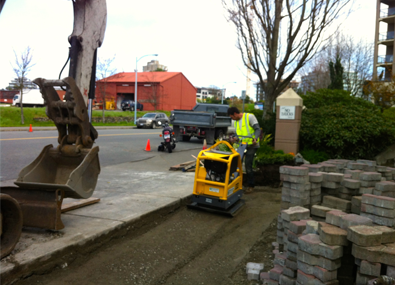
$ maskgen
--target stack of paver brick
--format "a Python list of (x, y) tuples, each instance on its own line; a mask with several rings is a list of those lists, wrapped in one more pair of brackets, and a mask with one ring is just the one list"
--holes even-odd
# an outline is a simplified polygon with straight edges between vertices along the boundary
[(363, 168), (364, 171), (373, 172), (377, 171), (376, 170), (376, 161), (368, 160), (358, 160), (355, 162), (365, 164), (365, 166)]
[(299, 166), (303, 167), (307, 167), (309, 169), (309, 173), (314, 173), (323, 172), (324, 168), (322, 165), (318, 164), (303, 164)]
[(301, 234), (306, 226), (306, 220), (310, 219), (310, 213), (309, 209), (297, 206), (281, 211), (281, 217), (283, 229), (278, 229), (278, 233), (282, 235), (281, 239), (284, 244), (284, 254), (277, 254), (274, 261), (275, 267), (269, 271), (269, 279), (265, 279), (264, 284), (279, 284), (278, 281), (282, 284), (295, 284), (293, 283), (283, 283), (297, 280), (296, 279), (296, 265), (298, 245), (298, 238)]
[(310, 192), (310, 205), (317, 205), (321, 204), (322, 201), (321, 186), (323, 179), (323, 174), (321, 173), (317, 173), (309, 172)]
[(379, 225), (387, 226), (392, 227), (395, 225), (395, 198), (374, 195), (368, 194), (364, 194), (362, 197), (361, 212), (361, 216), (367, 217), (371, 219), (375, 223)]
[(350, 160), (340, 159), (332, 159), (330, 160), (326, 160), (328, 161), (324, 162), (330, 164), (335, 165), (336, 169), (336, 171), (334, 172), (341, 173), (345, 174), (345, 170), (349, 161)]
[(382, 178), (385, 178), (385, 181), (389, 181), (393, 180), (392, 175), (392, 170), (385, 166), (376, 166), (376, 171), (380, 173), (382, 176)]
[(323, 199), (322, 206), (328, 207), (328, 208), (340, 210), (344, 212), (349, 213), (351, 212), (351, 201), (350, 201), (332, 196), (324, 196)]
[(277, 238), (276, 240), (282, 250), (282, 248), (284, 244), (284, 233), (283, 220), (280, 213), (277, 218)]
[(387, 180), (391, 181), (395, 181), (395, 168), (387, 167), (387, 171), (388, 170), (391, 172), (392, 176), (392, 178)]
[(316, 221), (325, 221), (326, 215), (326, 213), (332, 210), (335, 210), (332, 208), (320, 205), (313, 205), (311, 208), (311, 218)]
[(376, 167), (370, 166), (366, 163), (360, 160), (358, 161), (349, 161), (347, 164), (347, 168), (351, 170), (355, 170), (368, 171), (372, 171), (372, 172), (376, 171), (375, 168)]
[(304, 167), (280, 166), (280, 178), (283, 182), (282, 195), (282, 208), (285, 209), (295, 206), (303, 206), (310, 207), (310, 191), (309, 172), (308, 168)]
[(322, 168), (322, 172), (331, 172), (335, 173), (337, 172), (337, 168), (336, 165), (332, 164), (328, 162), (322, 162), (318, 163)]
[(281, 167), (280, 172), (283, 183), (283, 209), (278, 217), (277, 242), (284, 247), (284, 253), (280, 252), (278, 247), (274, 250), (275, 256), (275, 267), (266, 274), (264, 284), (278, 285), (301, 284), (312, 284), (316, 285), (327, 284), (365, 284), (383, 273), (395, 278), (395, 230), (390, 228), (395, 226), (395, 193), (395, 168), (376, 166), (374, 161), (360, 160), (356, 161), (338, 160), (330, 160), (316, 165), (304, 165), (300, 167)]
[(364, 172), (360, 174), (360, 178), (361, 186), (359, 190), (359, 194), (361, 195), (366, 194), (373, 194), (373, 191), (376, 184), (377, 183), (381, 181), (381, 174), (377, 172)]
[(344, 187), (339, 188), (339, 192), (338, 197), (342, 199), (349, 200), (351, 201), (352, 197), (358, 195), (361, 182), (359, 180), (351, 179), (344, 179), (341, 181), (341, 185)]
[(373, 194), (379, 196), (384, 196), (391, 197), (395, 198), (395, 182), (389, 181), (383, 181), (376, 183), (374, 189), (373, 188), (373, 193), (369, 193), (369, 194)]
[(349, 178), (355, 180), (360, 180), (360, 174), (365, 171), (359, 170), (353, 170), (346, 168), (344, 172), (345, 176), (345, 178)]
[(351, 213), (358, 214), (358, 216), (361, 212), (362, 196), (353, 196), (351, 202)]
[(352, 226), (348, 228), (347, 237), (353, 244), (352, 249), (352, 253), (355, 258), (355, 262), (358, 267), (356, 278), (356, 285), (368, 284), (369, 281), (373, 280), (382, 274), (392, 277), (395, 277), (395, 230), (389, 228), (384, 226), (368, 226), (360, 225), (358, 226)]
[(341, 183), (344, 177), (344, 174), (331, 172), (329, 173), (322, 173), (323, 175), (323, 180), (321, 186), (321, 192), (323, 196), (329, 195), (334, 196), (338, 196), (339, 194), (339, 189), (343, 187)]

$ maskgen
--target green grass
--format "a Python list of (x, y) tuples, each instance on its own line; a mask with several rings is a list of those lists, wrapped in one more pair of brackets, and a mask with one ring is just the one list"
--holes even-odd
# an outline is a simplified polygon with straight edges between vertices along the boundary
[[(20, 107), (0, 107), (0, 127), (19, 127), (28, 126), (32, 123), (32, 126), (56, 126), (52, 121), (45, 122), (35, 121), (34, 118), (47, 118), (45, 111), (45, 107), (37, 108), (31, 108), (25, 107), (23, 108), (24, 118), (25, 124), (21, 124), (21, 112)], [(105, 114), (106, 117), (129, 117), (134, 118), (134, 112), (124, 111), (126, 112), (114, 111), (107, 111), (106, 109)], [(119, 123), (93, 123), (92, 126), (134, 126), (134, 122), (121, 122)], [(92, 113), (92, 117), (102, 118), (102, 110), (94, 110)], [(155, 111), (137, 111), (137, 118), (142, 116), (146, 113), (153, 112)], [(159, 111), (159, 110), (155, 112), (162, 112), (169, 116), (171, 112), (169, 111)]]

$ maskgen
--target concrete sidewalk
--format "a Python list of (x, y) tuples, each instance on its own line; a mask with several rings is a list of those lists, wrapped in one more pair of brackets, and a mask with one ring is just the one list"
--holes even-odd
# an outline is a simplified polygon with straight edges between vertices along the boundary
[[(92, 196), (102, 200), (98, 203), (67, 212), (62, 214), (62, 218), (65, 228), (57, 232), (34, 229), (23, 229), (21, 238), (11, 255), (2, 259), (0, 263), (1, 284), (9, 284), (22, 277), (52, 266), (62, 266), (62, 256), (67, 256), (71, 250), (91, 248), (98, 244), (109, 241), (111, 236), (124, 233), (133, 230), (133, 226), (151, 215), (154, 216), (160, 213), (166, 214), (184, 205), (193, 190), (194, 172), (169, 171), (169, 167), (184, 162), (194, 160), (191, 155), (197, 156), (201, 149), (195, 148), (184, 151), (176, 151), (171, 154), (164, 153), (139, 162), (130, 162), (102, 168), (96, 189)], [(5, 181), (2, 186), (13, 185), (13, 181)], [(63, 204), (71, 201), (73, 199), (64, 199)]]

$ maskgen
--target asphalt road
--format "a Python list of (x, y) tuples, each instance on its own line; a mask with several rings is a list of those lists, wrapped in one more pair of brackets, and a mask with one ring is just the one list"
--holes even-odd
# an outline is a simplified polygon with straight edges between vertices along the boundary
[[(128, 162), (134, 162), (147, 159), (158, 154), (157, 148), (162, 139), (159, 135), (162, 129), (157, 129), (112, 129), (98, 130), (99, 136), (95, 143), (100, 149), (99, 155), (100, 163), (102, 167)], [(58, 144), (57, 139), (58, 131), (32, 131), (34, 132), (18, 131), (4, 131), (0, 133), (0, 181), (12, 180), (16, 179), (20, 171), (37, 157), (45, 146), (51, 144), (56, 147)], [(192, 137), (191, 142), (178, 142), (174, 152), (201, 147), (202, 141)], [(145, 151), (149, 139), (151, 150), (150, 152)]]

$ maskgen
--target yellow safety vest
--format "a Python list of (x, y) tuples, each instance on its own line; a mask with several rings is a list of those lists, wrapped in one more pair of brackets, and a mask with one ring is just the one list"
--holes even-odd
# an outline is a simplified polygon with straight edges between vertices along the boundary
[[(255, 130), (250, 126), (249, 121), (249, 113), (243, 113), (243, 117), (239, 120), (235, 122), (235, 126), (236, 132), (239, 138), (239, 144), (242, 140), (242, 142), (246, 142), (248, 145), (252, 145), (253, 141), (253, 138), (255, 138)], [(257, 139), (257, 143), (259, 144), (259, 136)], [(236, 144), (235, 146), (236, 148), (240, 145)]]

